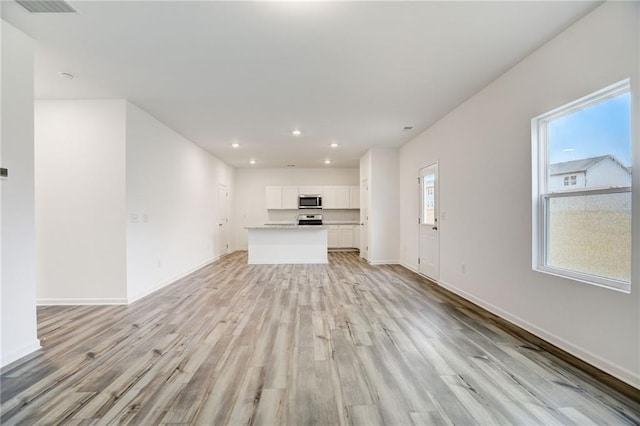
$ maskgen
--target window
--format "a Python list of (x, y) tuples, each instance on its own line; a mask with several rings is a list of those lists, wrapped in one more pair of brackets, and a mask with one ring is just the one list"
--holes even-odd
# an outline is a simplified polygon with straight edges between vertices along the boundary
[(575, 186), (577, 183), (577, 177), (576, 175), (573, 175), (569, 176), (565, 176), (563, 182), (563, 186)]
[(429, 173), (422, 178), (423, 203), (423, 207), (422, 218), (421, 223), (425, 225), (435, 225), (435, 173)]
[(629, 79), (532, 119), (533, 183), (533, 257), (533, 266), (535, 270), (624, 291), (629, 291), (631, 270), (631, 193), (632, 159), (630, 90)]

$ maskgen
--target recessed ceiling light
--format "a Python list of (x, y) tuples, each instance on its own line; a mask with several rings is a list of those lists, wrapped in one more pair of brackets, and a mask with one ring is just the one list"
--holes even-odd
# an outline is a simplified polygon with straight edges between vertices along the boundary
[(403, 129), (403, 131), (409, 131), (413, 129), (413, 126), (405, 126)]
[(296, 129), (292, 131), (292, 133), (294, 136), (298, 136), (301, 135), (301, 131), (297, 129)]
[(58, 72), (59, 77), (62, 78), (72, 80), (76, 77), (71, 73), (67, 72)]
[(249, 161), (250, 164), (256, 164), (256, 161), (252, 159), (252, 160)]
[(331, 143), (331, 148), (337, 148), (338, 146), (338, 144), (336, 143)]
[(323, 162), (326, 164), (331, 164), (331, 160), (327, 159)]
[(232, 143), (231, 147), (232, 146), (234, 148), (238, 148), (240, 145), (237, 143)]

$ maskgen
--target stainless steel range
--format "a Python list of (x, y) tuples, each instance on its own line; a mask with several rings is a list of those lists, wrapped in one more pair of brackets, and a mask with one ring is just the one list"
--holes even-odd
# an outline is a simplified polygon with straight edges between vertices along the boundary
[(298, 225), (321, 225), (323, 224), (322, 219), (322, 214), (300, 214), (302, 215), (298, 215)]

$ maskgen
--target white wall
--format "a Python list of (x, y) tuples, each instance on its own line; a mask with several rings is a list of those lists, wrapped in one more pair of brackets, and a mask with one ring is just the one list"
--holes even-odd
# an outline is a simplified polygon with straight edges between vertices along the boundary
[(124, 100), (50, 100), (36, 102), (36, 204), (38, 304), (124, 304), (135, 300), (171, 282), (198, 267), (218, 257), (218, 184), (225, 184), (233, 197), (233, 169), (195, 145), (140, 109)]
[(1, 166), (9, 169), (9, 177), (1, 182), (1, 261), (1, 286), (0, 365), (5, 365), (39, 348), (40, 344), (37, 338), (36, 311), (35, 305), (36, 295), (34, 209), (34, 176), (33, 55), (34, 44), (32, 40), (4, 21), (0, 21), (2, 66), (1, 83), (2, 88), (0, 158)]
[[(637, 220), (634, 225), (634, 265), (632, 294), (626, 294), (532, 271), (531, 118), (628, 77), (632, 77), (634, 108), (638, 108), (638, 89), (640, 4), (635, 3), (606, 3), (556, 37), (402, 148), (400, 154), (401, 259), (408, 268), (417, 269), (418, 237), (417, 217), (418, 199), (415, 183), (419, 168), (439, 159), (441, 199), (440, 270), (441, 284), (631, 384), (640, 387), (640, 300), (636, 286), (640, 280), (638, 264), (640, 234)], [(640, 170), (638, 147), (638, 122), (634, 126), (635, 159), (634, 170)], [(638, 173), (634, 178), (634, 208), (639, 207)], [(461, 264), (466, 264), (466, 273), (462, 272)]]
[[(236, 170), (236, 195), (235, 210), (237, 219), (234, 232), (236, 250), (247, 250), (247, 232), (243, 227), (253, 225), (261, 225), (270, 221), (294, 221), (300, 213), (296, 210), (278, 211), (274, 210), (267, 211), (266, 207), (265, 186), (311, 186), (334, 185), (359, 185), (359, 172), (357, 168), (248, 168)], [(357, 210), (342, 210), (338, 211), (322, 210), (324, 221), (344, 220), (357, 222), (359, 217)]]
[[(233, 169), (183, 137), (131, 103), (127, 103), (126, 185), (127, 221), (127, 277), (129, 301), (135, 300), (193, 270), (220, 257), (218, 245), (218, 184), (224, 184), (233, 197)], [(132, 216), (137, 215), (137, 224)]]
[(125, 208), (125, 100), (47, 100), (35, 102), (35, 122), (37, 281), (38, 304), (79, 303), (126, 303)]
[(373, 264), (388, 264), (399, 263), (399, 171), (398, 166), (399, 150), (393, 149), (376, 148), (371, 150), (369, 189), (370, 206), (369, 213), (369, 262)]

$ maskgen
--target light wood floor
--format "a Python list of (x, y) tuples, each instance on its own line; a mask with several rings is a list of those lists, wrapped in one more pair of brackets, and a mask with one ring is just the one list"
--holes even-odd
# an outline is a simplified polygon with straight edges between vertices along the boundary
[(352, 253), (330, 253), (330, 265), (246, 265), (246, 253), (235, 253), (160, 291), (129, 306), (95, 307), (43, 307), (38, 309), (38, 328), (44, 349), (39, 355), (12, 365), (3, 371), (1, 424), (226, 424), (299, 425), (322, 424), (400, 425), (419, 424), (545, 424), (640, 424), (640, 406), (534, 345), (522, 341), (420, 277), (398, 266), (369, 266)]

